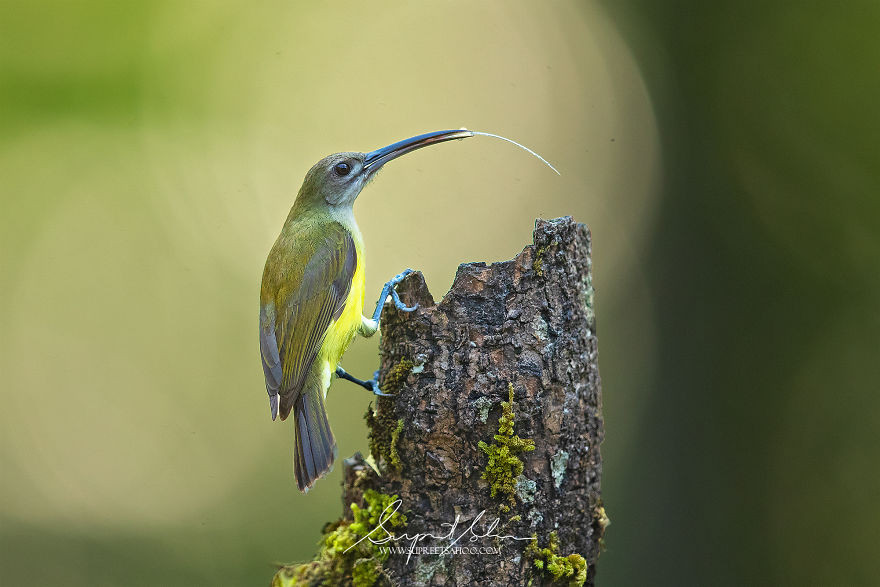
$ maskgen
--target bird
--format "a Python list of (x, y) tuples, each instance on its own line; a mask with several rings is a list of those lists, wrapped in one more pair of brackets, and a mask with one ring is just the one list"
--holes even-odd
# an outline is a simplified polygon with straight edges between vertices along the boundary
[(408, 312), (416, 310), (401, 302), (394, 287), (412, 271), (408, 268), (385, 283), (372, 316), (364, 315), (365, 287), (364, 242), (353, 213), (353, 203), (366, 185), (386, 163), (409, 152), (446, 141), (471, 137), (474, 133), (465, 129), (432, 132), (412, 137), (369, 152), (341, 152), (324, 157), (308, 171), (280, 233), (266, 259), (260, 293), (259, 333), (261, 357), (272, 420), (285, 420), (293, 413), (294, 439), (294, 475), (299, 491), (306, 492), (331, 469), (337, 454), (336, 442), (329, 423), (324, 402), (333, 377), (349, 380), (380, 396), (385, 395), (378, 386), (378, 370), (370, 380), (361, 380), (347, 373), (338, 363), (356, 335), (371, 336), (378, 330), (381, 312), (389, 295), (398, 309)]

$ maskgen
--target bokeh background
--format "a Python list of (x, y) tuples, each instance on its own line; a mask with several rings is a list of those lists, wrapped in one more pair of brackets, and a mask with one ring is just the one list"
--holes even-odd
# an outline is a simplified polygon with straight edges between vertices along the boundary
[[(437, 299), (447, 290), (459, 262), (508, 259), (529, 243), (533, 219), (571, 214), (592, 228), (606, 422), (604, 496), (612, 521), (597, 577), (601, 585), (872, 584), (880, 538), (880, 360), (880, 34), (880, 4), (732, 0), (352, 3), (3, 0), (0, 4), (0, 580), (3, 585), (267, 585), (275, 563), (311, 557), (323, 524), (340, 514), (340, 467), (305, 497), (296, 491), (292, 475), (290, 426), (270, 422), (257, 345), (258, 292), (263, 263), (307, 169), (328, 152), (371, 149), (421, 132), (462, 126), (509, 136), (537, 150), (561, 170), (561, 177), (509, 144), (480, 137), (420, 151), (392, 163), (362, 195), (354, 209), (366, 238), (368, 292), (405, 266), (422, 269)], [(371, 399), (357, 387), (335, 384), (328, 405), (341, 456), (368, 449), (363, 414)], [(377, 340), (361, 340), (345, 356), (346, 369), (367, 376), (377, 365)]]

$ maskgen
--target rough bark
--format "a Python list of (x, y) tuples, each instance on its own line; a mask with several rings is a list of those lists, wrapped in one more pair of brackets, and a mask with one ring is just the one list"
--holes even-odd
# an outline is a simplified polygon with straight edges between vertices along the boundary
[[(352, 520), (351, 503), (362, 504), (367, 489), (400, 497), (400, 511), (406, 514), (405, 534), (447, 535), (450, 523), (460, 516), (454, 535), (465, 534), (456, 546), (501, 548), (499, 555), (467, 554), (452, 549), (438, 555), (452, 540), (424, 538), (415, 546), (434, 550), (409, 557), (395, 552), (383, 563), (376, 584), (415, 585), (496, 585), (593, 583), (606, 519), (600, 496), (602, 421), (591, 269), (591, 244), (588, 228), (568, 218), (536, 222), (534, 241), (512, 260), (493, 264), (473, 263), (460, 265), (451, 291), (436, 305), (420, 273), (410, 274), (397, 288), (403, 302), (420, 306), (409, 314), (387, 305), (382, 316), (380, 384), (397, 395), (378, 399), (367, 416), (373, 455), (379, 474), (358, 455), (345, 461), (344, 520)], [(579, 578), (577, 557), (560, 558), (575, 553), (583, 557)], [(503, 536), (535, 537), (535, 541), (508, 539)], [(490, 452), (497, 457), (494, 469), (488, 466)], [(512, 414), (515, 428), (504, 429)], [(401, 540), (397, 546), (409, 547), (411, 540)], [(471, 541), (472, 535), (490, 535)], [(475, 530), (466, 532), (476, 518)]]

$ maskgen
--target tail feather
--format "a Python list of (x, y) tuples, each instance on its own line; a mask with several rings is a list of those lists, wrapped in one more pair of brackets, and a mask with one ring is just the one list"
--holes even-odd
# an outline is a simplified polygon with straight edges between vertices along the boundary
[(301, 394), (296, 400), (293, 407), (295, 423), (294, 471), (298, 487), (302, 491), (307, 491), (315, 481), (331, 469), (337, 453), (336, 442), (329, 425), (323, 400), (321, 385), (309, 385), (308, 381)]

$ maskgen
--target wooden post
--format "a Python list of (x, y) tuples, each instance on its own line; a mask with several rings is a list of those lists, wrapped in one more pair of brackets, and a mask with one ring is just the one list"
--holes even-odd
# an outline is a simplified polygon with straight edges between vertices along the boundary
[[(360, 585), (446, 585), (593, 584), (603, 533), (608, 521), (600, 498), (602, 419), (592, 281), (590, 235), (587, 227), (568, 218), (536, 222), (534, 241), (512, 260), (495, 264), (475, 263), (461, 265), (449, 293), (436, 305), (420, 273), (412, 273), (397, 289), (407, 305), (420, 304), (417, 311), (404, 314), (389, 303), (382, 314), (380, 387), (396, 396), (378, 399), (367, 415), (372, 456), (370, 465), (359, 454), (345, 461), (343, 520), (328, 527), (322, 549), (314, 562), (281, 568), (274, 584), (338, 582)], [(382, 509), (389, 514), (397, 508), (397, 517), (383, 521)], [(404, 538), (379, 544), (391, 534)], [(382, 550), (396, 545), (398, 552)]]

